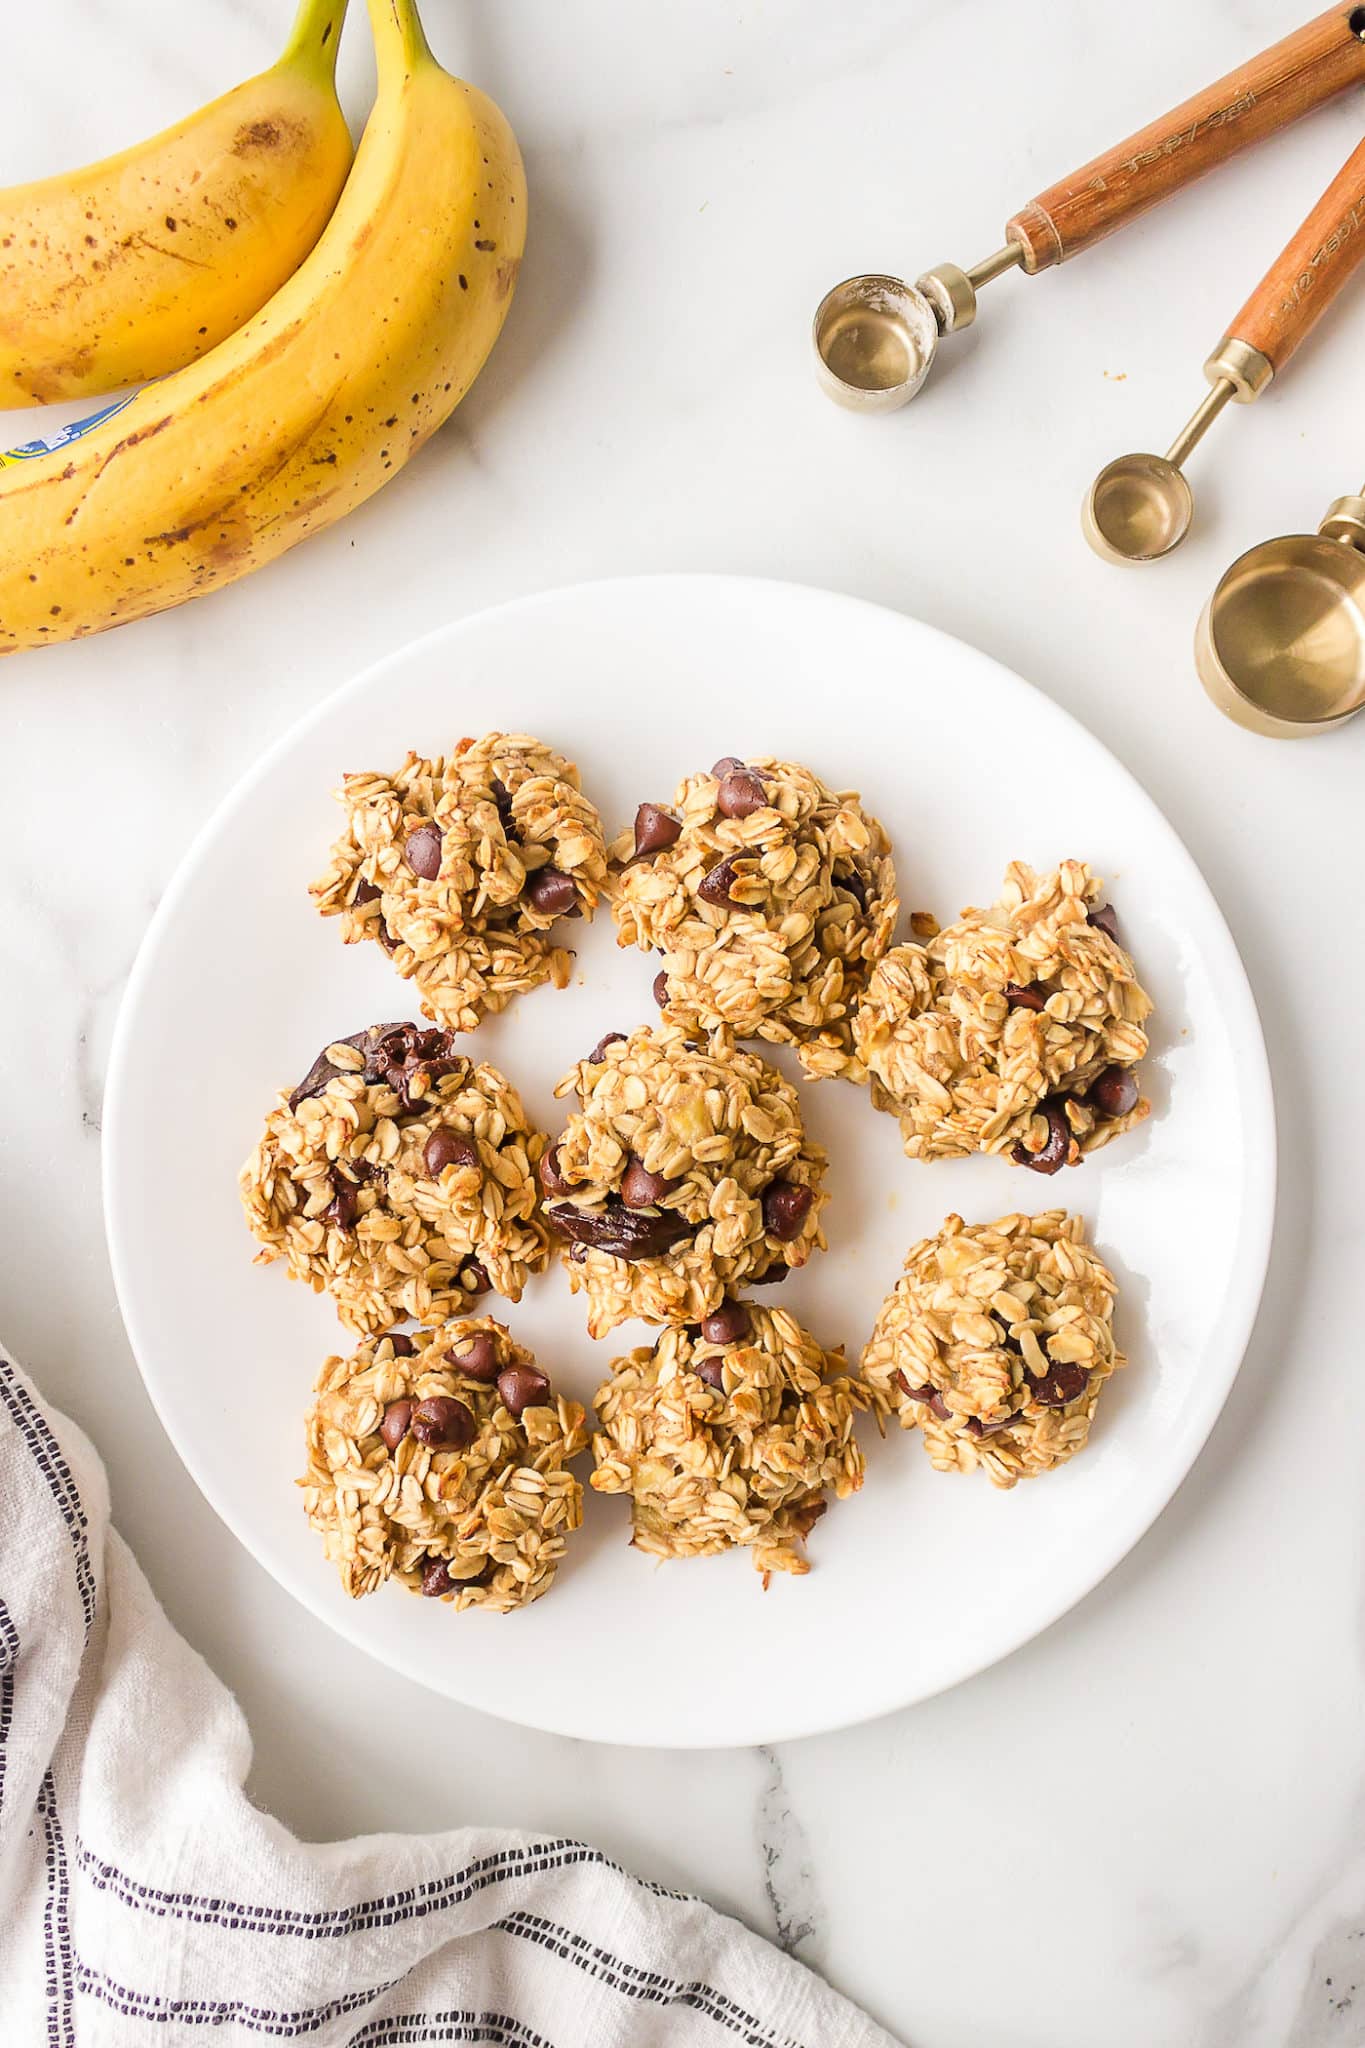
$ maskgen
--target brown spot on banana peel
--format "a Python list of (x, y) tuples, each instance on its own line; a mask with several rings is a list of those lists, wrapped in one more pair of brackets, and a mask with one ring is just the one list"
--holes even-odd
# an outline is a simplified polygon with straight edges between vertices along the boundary
[[(264, 525), (253, 526), (240, 509), (241, 486), (237, 485), (218, 497), (196, 516), (179, 527), (144, 536), (141, 544), (150, 550), (155, 547), (168, 548), (183, 544), (196, 534), (218, 522), (239, 527), (249, 538), (254, 531), (265, 531)], [(256, 469), (252, 481), (252, 490), (264, 490), (319, 433), (338, 394), (333, 390), (299, 432), (277, 453), (274, 462)]]
[(63, 399), (68, 395), (69, 387), (59, 381), (64, 375), (65, 365), (58, 363), (25, 372), (25, 404), (30, 402), (45, 404)]
[(190, 267), (213, 271), (215, 266), (206, 260), (193, 257), (182, 251), (151, 240), (147, 236), (140, 234), (130, 239), (130, 244), (148, 252), (171, 258)]
[[(128, 450), (157, 435), (170, 425), (174, 415), (168, 414), (145, 427), (137, 429), (121, 438), (104, 458), (95, 474), (100, 477), (113, 461)], [(74, 473), (74, 467), (64, 472), (63, 481)]]
[[(278, 149), (285, 138), (284, 128), (279, 120), (261, 119), (242, 126), (235, 137), (232, 147), (233, 155), (244, 156), (255, 150)], [(303, 131), (300, 124), (289, 124), (298, 139), (302, 139)]]
[(35, 491), (49, 489), (54, 483), (71, 481), (75, 474), (75, 464), (69, 462), (60, 473), (52, 475), (43, 474), (5, 485), (5, 498), (13, 498)]
[[(318, 492), (306, 498), (301, 499), (296, 506), (292, 508), (294, 517), (300, 524), (306, 527), (314, 514), (336, 496), (340, 486), (335, 486), (327, 490)], [(269, 531), (271, 525), (279, 522), (264, 522), (258, 530), (264, 532)]]
[(230, 534), (223, 534), (203, 557), (204, 569), (233, 573), (240, 562), (249, 561), (251, 553), (251, 539), (242, 540)]

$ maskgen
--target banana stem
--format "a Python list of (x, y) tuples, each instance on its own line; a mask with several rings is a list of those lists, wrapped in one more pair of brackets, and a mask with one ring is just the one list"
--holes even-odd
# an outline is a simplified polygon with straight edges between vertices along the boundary
[(299, 0), (296, 15), (280, 62), (310, 68), (316, 67), (322, 76), (334, 77), (342, 30), (350, 0)]
[(419, 63), (434, 61), (425, 36), (415, 0), (368, 0), (371, 24), (375, 42), (381, 82), (391, 64), (396, 72), (404, 74), (414, 69)]

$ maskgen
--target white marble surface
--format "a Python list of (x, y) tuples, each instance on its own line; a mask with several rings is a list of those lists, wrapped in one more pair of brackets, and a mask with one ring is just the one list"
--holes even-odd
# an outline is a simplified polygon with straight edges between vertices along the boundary
[[(911, 411), (885, 422), (842, 416), (815, 392), (805, 352), (810, 308), (829, 282), (856, 269), (974, 260), (1029, 193), (1296, 20), (1290, 0), (1153, 0), (1119, 11), (1076, 0), (701, 0), (667, 11), (610, 0), (521, 0), (515, 9), (427, 0), (432, 42), (504, 104), (524, 140), (533, 199), (532, 242), (511, 324), (484, 378), (439, 442), (353, 519), (234, 591), (101, 641), (8, 662), (0, 679), (5, 861), (0, 1059), (0, 1311), (8, 1340), (104, 1450), (118, 1518), (178, 1624), (241, 1693), (256, 1732), (255, 1795), (305, 1835), (486, 1821), (584, 1833), (647, 1875), (695, 1888), (790, 1945), (918, 2048), (1331, 2048), (1365, 2038), (1359, 1272), (1361, 726), (1297, 750), (1244, 736), (1207, 708), (1190, 669), (1192, 622), (1223, 565), (1257, 537), (1310, 524), (1365, 471), (1357, 395), (1365, 283), (1256, 409), (1224, 419), (1197, 464), (1199, 531), (1168, 564), (1123, 575), (1091, 559), (1076, 530), (1083, 484), (1112, 452), (1166, 442), (1203, 388), (1199, 365), (1257, 274), (1359, 137), (1361, 100), (1337, 106), (1061, 273), (1003, 280)], [(779, 1750), (695, 1756), (595, 1749), (511, 1730), (435, 1701), (334, 1640), (270, 1583), (201, 1504), (150, 1412), (119, 1324), (103, 1247), (98, 1177), (101, 1080), (114, 1012), (145, 923), (190, 834), (262, 746), (355, 667), (448, 616), (553, 582), (663, 566), (732, 569), (817, 581), (900, 606), (978, 642), (1075, 710), (1146, 781), (1187, 839), (1225, 905), (1261, 1001), (1276, 1076), (1284, 1157), (1279, 1234), (1265, 1306), (1245, 1368), (1213, 1441), (1166, 1517), (1109, 1582), (1040, 1642), (954, 1694), (876, 1725)], [(173, 0), (52, 0), (9, 23), (0, 180), (32, 175), (131, 140), (270, 59), (288, 0), (198, 0), (192, 35)], [(367, 37), (357, 18), (342, 54), (349, 108), (364, 108)], [(874, 678), (831, 689), (831, 717), (877, 717)], [(1042, 761), (1021, 761), (1045, 809), (1064, 804)], [(743, 1678), (716, 1672), (716, 1715)]]

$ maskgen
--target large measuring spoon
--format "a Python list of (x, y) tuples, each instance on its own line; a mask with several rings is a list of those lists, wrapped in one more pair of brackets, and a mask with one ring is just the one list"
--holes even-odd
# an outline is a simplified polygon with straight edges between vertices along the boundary
[(896, 277), (870, 274), (847, 279), (825, 295), (812, 326), (818, 376), (827, 393), (845, 406), (868, 411), (891, 411), (915, 396), (930, 368), (940, 335), (964, 329), (975, 320), (978, 289), (1015, 266), (1032, 275), (1069, 259), (1231, 157), (1365, 78), (1365, 5), (1337, 5), (1040, 195), (1006, 222), (1004, 246), (966, 270), (944, 263), (911, 284)]
[(1294, 534), (1263, 542), (1240, 557), (1224, 575), (1200, 618), (1195, 643), (1197, 668), (1208, 694), (1221, 710), (1248, 729), (1274, 737), (1300, 737), (1331, 730), (1365, 708), (1365, 496), (1342, 497), (1331, 506), (1316, 535)]
[(1110, 462), (1094, 480), (1083, 508), (1083, 528), (1094, 550), (1106, 559), (1121, 563), (1144, 563), (1165, 556), (1186, 536), (1193, 513), (1193, 496), (1181, 466), (1229, 400), (1250, 403), (1285, 366), (1365, 257), (1365, 145), (1360, 144), (1252, 294), (1204, 366), (1211, 388), (1166, 454), (1132, 453)]

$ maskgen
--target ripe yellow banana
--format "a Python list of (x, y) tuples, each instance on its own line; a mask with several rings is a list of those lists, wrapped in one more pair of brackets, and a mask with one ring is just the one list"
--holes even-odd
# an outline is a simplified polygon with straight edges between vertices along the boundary
[(332, 212), (352, 161), (351, 139), (334, 90), (335, 58), (348, 0), (302, 0), (288, 44), (279, 62), (178, 125), (120, 154), (70, 173), (0, 191), (0, 406), (89, 396), (164, 375), (203, 355), (263, 306), (312, 248)]
[(378, 57), (378, 95), (349, 179), (327, 229), (301, 267), (254, 318), (205, 357), (143, 391), (66, 444), (20, 459), (0, 457), (0, 653), (50, 644), (144, 616), (236, 579), (344, 515), (384, 483), (447, 417), (472, 383), (499, 332), (510, 301), (524, 242), (526, 201), (521, 159), (511, 128), (490, 99), (442, 70), (427, 47), (413, 0), (368, 0)]

